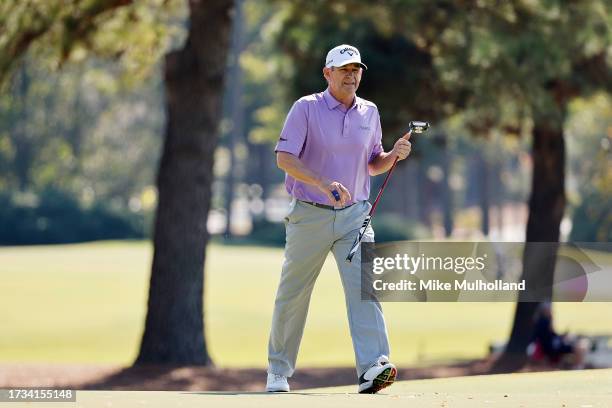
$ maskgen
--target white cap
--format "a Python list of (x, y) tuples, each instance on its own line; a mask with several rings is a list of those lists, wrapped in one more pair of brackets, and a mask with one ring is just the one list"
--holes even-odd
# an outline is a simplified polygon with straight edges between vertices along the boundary
[(357, 48), (353, 46), (345, 44), (342, 44), (331, 49), (328, 53), (326, 59), (325, 67), (340, 67), (352, 63), (356, 63), (361, 64), (362, 68), (367, 69), (367, 66), (363, 63), (362, 63), (360, 54)]

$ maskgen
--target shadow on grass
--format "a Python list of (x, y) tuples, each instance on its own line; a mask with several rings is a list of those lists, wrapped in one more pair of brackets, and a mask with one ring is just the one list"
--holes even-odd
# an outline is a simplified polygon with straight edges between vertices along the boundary
[[(111, 374), (79, 384), (69, 384), (78, 389), (101, 390), (133, 390), (154, 391), (158, 390), (183, 391), (216, 391), (226, 395), (239, 394), (243, 393), (269, 395), (261, 392), (265, 386), (266, 373), (264, 369), (258, 368), (236, 369), (194, 366), (159, 366), (151, 365), (125, 368)], [(333, 368), (299, 368), (290, 380), (292, 390), (351, 385), (357, 385), (357, 378), (355, 369), (351, 367), (335, 367)], [(486, 374), (489, 368), (489, 363), (478, 360), (429, 367), (407, 368), (399, 368), (398, 380), (411, 380)]]
[[(41, 364), (0, 364), (0, 388), (34, 387), (63, 388), (82, 390), (164, 391), (216, 392), (228, 395), (247, 393), (262, 393), (265, 387), (266, 373), (264, 368), (221, 368), (197, 366), (165, 366), (155, 365), (124, 368), (104, 366)], [(424, 367), (399, 367), (398, 381), (491, 374), (491, 360), (471, 360), (456, 362), (441, 362)], [(354, 386), (357, 392), (357, 379), (354, 367), (331, 367), (327, 368), (299, 368), (289, 382), (293, 392), (306, 389), (340, 386)], [(518, 371), (551, 371), (559, 368), (545, 365), (531, 365)]]
[(335, 392), (318, 393), (312, 392), (274, 392), (274, 393), (262, 391), (256, 392), (245, 392), (211, 391), (206, 392), (194, 392), (188, 394), (195, 395), (203, 395), (240, 396), (263, 396), (268, 397), (272, 396), (281, 398), (284, 396), (292, 395), (311, 396), (320, 396), (343, 395), (360, 395), (356, 392), (353, 393)]
[[(34, 387), (65, 388), (84, 390), (162, 391), (219, 392), (228, 395), (247, 393), (262, 393), (265, 387), (266, 373), (264, 368), (221, 368), (197, 366), (140, 366), (125, 368), (116, 368), (105, 366), (41, 364), (0, 364), (0, 388)], [(439, 363), (424, 367), (399, 367), (398, 381), (492, 374), (491, 360), (471, 360), (467, 361)], [(299, 368), (289, 382), (293, 392), (306, 389), (340, 386), (354, 386), (356, 392), (357, 379), (354, 367), (332, 367), (328, 368)], [(530, 365), (518, 371), (551, 371), (559, 368), (545, 365)]]

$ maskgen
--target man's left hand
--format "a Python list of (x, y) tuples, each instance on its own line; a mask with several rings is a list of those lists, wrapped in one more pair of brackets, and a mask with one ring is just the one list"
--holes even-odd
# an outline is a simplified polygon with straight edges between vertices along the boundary
[(404, 137), (408, 136), (409, 138), (409, 134), (408, 134), (401, 138), (396, 141), (391, 153), (399, 159), (397, 160), (402, 160), (406, 158), (410, 154), (411, 150), (411, 142)]

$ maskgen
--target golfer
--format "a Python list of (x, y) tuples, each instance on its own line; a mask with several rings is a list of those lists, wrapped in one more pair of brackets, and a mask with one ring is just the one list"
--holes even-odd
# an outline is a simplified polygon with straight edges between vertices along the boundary
[[(382, 134), (379, 113), (375, 104), (356, 96), (365, 65), (357, 48), (349, 45), (339, 45), (328, 52), (322, 73), (328, 85), (325, 91), (303, 97), (295, 102), (288, 115), (276, 147), (278, 167), (286, 173), (285, 185), (288, 192), (293, 198), (286, 219), (286, 242), (283, 267), (275, 302), (269, 345), (269, 364), (266, 390), (272, 392), (289, 391), (288, 378), (294, 373), (297, 355), (304, 327), (313, 286), (328, 253), (332, 251), (338, 266), (344, 291), (349, 324), (355, 356), (360, 393), (375, 393), (393, 383), (397, 372), (395, 366), (388, 361), (389, 349), (387, 332), (381, 306), (378, 302), (361, 301), (360, 255), (358, 251), (352, 264), (344, 261), (371, 206), (368, 201), (370, 189), (369, 176), (387, 172), (396, 158), (403, 160), (409, 155), (411, 148), (408, 134), (398, 140), (390, 152), (384, 152), (381, 142)], [(374, 242), (374, 232), (369, 226), (362, 241)]]

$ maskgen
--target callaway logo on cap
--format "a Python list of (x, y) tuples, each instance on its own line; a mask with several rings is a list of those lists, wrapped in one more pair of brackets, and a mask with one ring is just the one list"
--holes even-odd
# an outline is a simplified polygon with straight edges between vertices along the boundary
[(340, 67), (352, 63), (356, 63), (361, 64), (362, 68), (367, 69), (367, 66), (363, 63), (362, 63), (359, 51), (354, 47), (350, 45), (342, 44), (331, 49), (327, 54), (325, 66), (328, 67)]

